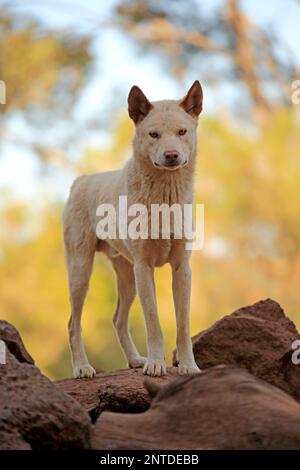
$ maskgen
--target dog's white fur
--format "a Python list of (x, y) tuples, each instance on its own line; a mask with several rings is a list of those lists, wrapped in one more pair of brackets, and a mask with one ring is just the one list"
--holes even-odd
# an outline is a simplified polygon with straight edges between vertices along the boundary
[[(95, 251), (105, 252), (110, 260), (116, 273), (118, 290), (118, 303), (113, 321), (122, 347), (130, 367), (142, 367), (145, 375), (160, 376), (166, 374), (166, 367), (163, 346), (163, 337), (158, 318), (153, 271), (155, 267), (170, 263), (172, 270), (172, 282), (177, 324), (177, 348), (179, 375), (200, 372), (194, 360), (190, 335), (189, 318), (191, 279), (191, 272), (189, 264), (190, 252), (185, 249), (185, 240), (173, 239), (139, 240), (99, 240), (96, 235), (96, 207), (102, 203), (111, 203), (118, 209), (119, 195), (128, 196), (128, 204), (143, 203), (150, 209), (150, 204), (175, 203), (182, 205), (193, 202), (193, 181), (196, 153), (196, 132), (198, 116), (202, 109), (202, 91), (200, 83), (196, 81), (182, 100), (176, 101), (167, 100), (150, 103), (141, 90), (134, 85), (128, 95), (128, 106), (129, 114), (136, 126), (136, 130), (133, 142), (133, 156), (121, 170), (78, 177), (73, 184), (63, 217), (64, 236), (66, 260), (68, 270), (71, 311), (71, 317), (69, 323), (69, 337), (72, 356), (74, 377), (91, 377), (96, 373), (88, 361), (83, 345), (81, 331), (81, 318), (84, 301), (88, 288)], [(128, 326), (129, 311), (137, 291), (140, 299), (147, 329), (148, 358), (141, 357), (132, 341)], [(175, 166), (166, 166), (168, 153), (177, 154)]]

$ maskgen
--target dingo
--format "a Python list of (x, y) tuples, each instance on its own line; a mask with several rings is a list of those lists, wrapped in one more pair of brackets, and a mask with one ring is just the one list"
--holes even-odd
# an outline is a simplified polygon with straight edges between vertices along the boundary
[[(189, 260), (191, 252), (185, 249), (185, 241), (171, 237), (167, 239), (99, 239), (96, 234), (97, 217), (95, 212), (100, 204), (113, 204), (117, 209), (120, 195), (127, 196), (128, 204), (139, 203), (149, 207), (153, 204), (193, 204), (193, 187), (196, 153), (196, 133), (198, 117), (202, 109), (203, 92), (199, 81), (195, 81), (185, 97), (179, 101), (165, 100), (151, 103), (137, 86), (133, 86), (128, 97), (128, 109), (130, 118), (134, 121), (136, 128), (133, 143), (133, 156), (121, 170), (82, 176), (74, 182), (63, 216), (63, 221), (66, 261), (68, 270), (71, 311), (71, 317), (69, 323), (69, 338), (72, 355), (74, 377), (91, 377), (95, 375), (95, 369), (89, 364), (83, 345), (81, 331), (81, 318), (83, 306), (89, 283), (95, 251), (104, 252), (110, 260), (116, 273), (118, 290), (118, 302), (113, 321), (122, 347), (130, 367), (143, 367), (144, 374), (155, 376), (166, 375), (166, 368), (163, 345), (163, 338), (158, 316), (154, 280), (154, 268), (170, 262), (172, 270), (172, 283), (177, 325), (177, 353), (179, 375), (200, 372), (194, 359), (190, 334), (189, 318), (191, 279)], [(129, 311), (135, 297), (137, 290), (146, 322), (148, 354), (147, 358), (140, 356), (132, 340), (128, 326)]]

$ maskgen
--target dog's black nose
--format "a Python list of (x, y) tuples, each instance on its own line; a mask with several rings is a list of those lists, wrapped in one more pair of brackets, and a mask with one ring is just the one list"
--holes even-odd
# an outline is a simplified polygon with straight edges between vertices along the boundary
[(164, 153), (165, 160), (167, 165), (175, 165), (177, 162), (179, 156), (179, 152), (175, 150), (166, 150)]

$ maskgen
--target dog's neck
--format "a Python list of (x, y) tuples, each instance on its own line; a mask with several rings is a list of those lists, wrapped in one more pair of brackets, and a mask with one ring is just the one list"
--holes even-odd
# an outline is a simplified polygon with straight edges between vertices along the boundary
[(184, 167), (174, 171), (162, 170), (155, 168), (151, 162), (145, 164), (145, 161), (141, 161), (138, 155), (134, 155), (129, 162), (129, 167), (130, 177), (128, 183), (131, 189), (130, 193), (135, 195), (136, 203), (141, 203), (146, 205), (153, 204), (161, 204), (165, 203), (169, 205), (176, 204), (192, 203), (194, 190), (194, 176), (195, 158), (192, 158), (188, 164)]

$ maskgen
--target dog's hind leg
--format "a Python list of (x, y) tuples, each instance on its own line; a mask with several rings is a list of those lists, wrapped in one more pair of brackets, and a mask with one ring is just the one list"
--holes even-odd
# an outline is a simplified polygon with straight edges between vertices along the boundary
[(145, 357), (140, 356), (132, 340), (129, 330), (129, 312), (136, 295), (135, 281), (133, 267), (123, 256), (115, 256), (117, 257), (110, 258), (117, 276), (118, 298), (117, 306), (113, 321), (118, 337), (120, 343), (128, 362), (129, 367), (135, 368), (138, 367), (143, 367), (146, 361)]
[(69, 279), (69, 286), (71, 309), (71, 317), (68, 325), (69, 331), (69, 341), (72, 355), (73, 373), (75, 378), (88, 377), (93, 377), (96, 373), (94, 369), (89, 363), (85, 351), (82, 338), (81, 325), (81, 318), (84, 301), (87, 293), (94, 257), (94, 250), (85, 248), (85, 250), (79, 249), (75, 251), (69, 252), (66, 246), (66, 257)]

